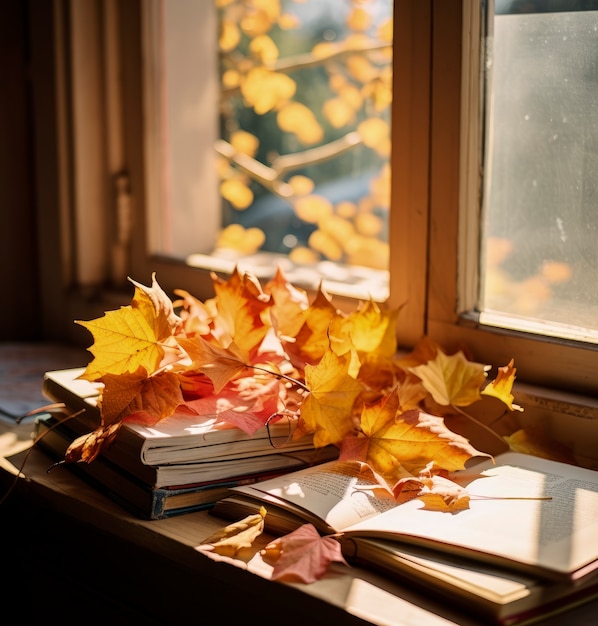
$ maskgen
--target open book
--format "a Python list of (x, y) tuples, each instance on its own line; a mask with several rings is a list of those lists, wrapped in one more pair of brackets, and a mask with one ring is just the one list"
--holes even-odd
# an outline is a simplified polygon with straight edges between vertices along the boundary
[[(343, 533), (343, 544), (351, 544), (352, 557), (362, 558), (366, 539), (392, 541), (425, 547), (526, 573), (535, 577), (564, 582), (578, 581), (598, 569), (598, 472), (519, 453), (507, 452), (496, 457), (495, 462), (488, 460), (454, 474), (453, 478), (466, 488), (471, 497), (469, 509), (454, 513), (429, 510), (417, 499), (399, 504), (382, 489), (372, 490), (372, 482), (359, 475), (355, 464), (332, 462), (248, 486), (233, 489), (232, 506), (237, 501), (254, 502), (256, 507), (262, 504), (269, 510), (276, 509), (278, 514), (291, 513), (296, 524), (297, 518), (313, 523), (322, 534)], [(227, 500), (214, 513), (224, 512)]]

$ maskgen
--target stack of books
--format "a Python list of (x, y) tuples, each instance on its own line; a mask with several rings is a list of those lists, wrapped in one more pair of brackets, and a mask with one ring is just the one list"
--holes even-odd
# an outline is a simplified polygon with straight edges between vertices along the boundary
[(311, 523), (324, 535), (337, 534), (347, 562), (374, 568), (425, 593), (459, 605), (488, 624), (507, 626), (532, 623), (598, 597), (598, 471), (514, 452), (507, 452), (457, 473), (453, 476), (470, 494), (469, 508), (452, 513), (431, 509), (416, 499), (399, 504), (390, 494), (378, 489), (350, 464), (336, 461), (297, 471), (253, 485), (234, 487), (230, 495), (217, 503), (210, 513), (228, 520), (239, 520), (266, 507), (265, 528), (274, 535), (285, 535), (306, 523)]
[[(331, 446), (315, 449), (311, 435), (292, 440), (292, 422), (283, 419), (259, 430), (251, 436), (240, 429), (218, 421), (216, 417), (179, 414), (162, 420), (155, 426), (149, 427), (138, 424), (123, 424), (111, 445), (90, 463), (70, 463), (65, 465), (129, 510), (142, 518), (155, 519), (211, 507), (217, 500), (229, 494), (230, 487), (251, 483), (338, 458), (338, 448)], [(36, 444), (58, 462), (62, 460), (69, 444), (98, 427), (100, 418), (97, 406), (99, 386), (78, 378), (85, 368), (46, 372), (43, 383), (43, 394), (53, 402), (64, 404), (64, 411), (41, 414), (36, 421)]]

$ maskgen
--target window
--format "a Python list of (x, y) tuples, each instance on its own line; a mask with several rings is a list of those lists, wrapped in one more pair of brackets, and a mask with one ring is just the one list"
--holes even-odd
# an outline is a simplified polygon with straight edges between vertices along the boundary
[(147, 67), (148, 121), (154, 139), (149, 146), (152, 190), (148, 198), (151, 252), (176, 257), (198, 267), (230, 270), (237, 264), (267, 280), (279, 264), (293, 283), (315, 289), (322, 280), (328, 291), (384, 301), (388, 296), (388, 231), (392, 30), (392, 0), (341, 0), (201, 3), (182, 0), (176, 3), (156, 2), (146, 6), (145, 48), (152, 61)]
[(598, 203), (598, 104), (595, 97), (598, 72), (598, 10), (588, 10), (590, 2), (569, 1), (537, 3), (498, 2), (491, 35), (492, 51), (489, 58), (488, 123), (488, 156), (484, 232), (486, 244), (484, 279), (480, 310), (485, 321), (540, 333), (572, 338), (594, 343), (598, 342), (598, 217), (596, 210)]
[[(426, 332), (449, 350), (464, 347), (477, 361), (504, 365), (514, 356), (519, 380), (551, 388), (594, 394), (598, 372), (598, 357), (595, 344), (488, 324), (479, 310), (494, 307), (480, 271), (480, 232), (489, 227), (481, 205), (486, 193), (484, 177), (489, 171), (484, 156), (484, 71), (487, 45), (485, 3), (456, 0), (394, 0), (393, 11), (394, 30), (391, 177), (391, 197), (388, 228), (389, 253), (388, 306), (401, 307), (397, 331), (400, 345), (409, 348)], [(150, 219), (153, 204), (161, 202), (155, 177), (173, 173), (153, 167), (165, 146), (151, 121), (164, 96), (143, 66), (156, 61), (144, 46), (147, 33), (164, 25), (160, 0), (142, 2), (56, 4), (70, 15), (57, 15), (55, 26), (66, 31), (91, 24), (80, 12), (91, 11), (99, 28), (76, 39), (78, 53), (68, 57), (74, 46), (62, 48), (64, 66), (58, 56), (57, 68), (83, 65), (83, 71), (60, 74), (68, 89), (59, 90), (58, 109), (64, 155), (62, 171), (74, 173), (56, 204), (79, 217), (79, 235), (71, 239), (95, 244), (97, 265), (89, 266), (91, 247), (59, 244), (69, 269), (62, 274), (65, 290), (72, 294), (74, 285), (86, 287), (67, 300), (66, 323), (101, 314), (108, 307), (113, 308), (121, 294), (109, 304), (100, 298), (107, 284), (122, 288), (126, 274), (148, 285), (153, 271), (166, 291), (181, 286), (200, 298), (210, 297), (212, 288), (209, 272), (188, 265), (184, 259), (168, 256), (166, 246), (156, 252), (155, 241), (169, 233)], [(214, 137), (209, 123), (186, 136), (192, 145), (200, 135)], [(82, 173), (91, 169), (101, 183), (96, 194)], [(204, 91), (190, 97), (211, 99), (215, 86), (207, 77)], [(205, 183), (205, 204), (215, 202), (214, 183)], [(71, 99), (83, 107), (70, 125)], [(195, 71), (198, 61), (187, 65), (175, 62), (179, 70)], [(102, 196), (109, 210), (89, 206)], [(586, 164), (585, 184), (591, 184), (592, 163)], [(171, 5), (189, 8), (203, 3), (181, 1)], [(105, 61), (96, 66), (83, 60), (98, 56)], [(92, 93), (102, 94), (103, 99), (85, 100)], [(480, 287), (486, 287), (486, 300), (480, 300)], [(85, 89), (83, 85), (102, 87), (98, 92)], [(93, 130), (85, 146), (85, 128)], [(338, 297), (339, 306), (345, 305), (348, 296)], [(551, 18), (559, 19), (570, 13), (554, 13)], [(202, 150), (199, 158), (215, 158)], [(200, 227), (213, 228), (201, 218)], [(85, 274), (79, 260), (87, 259)], [(118, 114), (109, 114), (116, 101)], [(183, 110), (175, 121), (185, 120)]]

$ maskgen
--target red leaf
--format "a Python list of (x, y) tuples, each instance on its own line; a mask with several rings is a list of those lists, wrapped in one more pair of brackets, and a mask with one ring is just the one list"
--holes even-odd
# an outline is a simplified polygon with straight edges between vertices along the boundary
[(263, 559), (275, 562), (271, 580), (310, 583), (322, 578), (331, 562), (339, 562), (347, 565), (341, 551), (340, 543), (332, 537), (321, 537), (312, 524), (304, 524), (293, 532), (272, 542), (262, 552)]

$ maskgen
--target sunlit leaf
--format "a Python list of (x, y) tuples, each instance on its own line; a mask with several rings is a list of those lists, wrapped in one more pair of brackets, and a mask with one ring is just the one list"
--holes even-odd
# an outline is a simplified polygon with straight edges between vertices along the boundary
[(275, 564), (271, 576), (272, 580), (294, 582), (311, 583), (321, 578), (327, 571), (330, 563), (337, 562), (347, 565), (341, 550), (340, 543), (332, 537), (321, 537), (312, 524), (304, 524), (290, 534), (276, 539), (263, 549), (261, 553), (265, 561)]
[(351, 362), (350, 355), (339, 356), (329, 349), (317, 365), (313, 366), (307, 364), (305, 368), (305, 381), (310, 392), (301, 406), (300, 424), (302, 432), (313, 432), (315, 447), (321, 447), (330, 443), (339, 444), (345, 435), (353, 429), (353, 421), (352, 417), (353, 405), (361, 390), (360, 384), (352, 377), (348, 373)]
[(513, 403), (514, 397), (512, 393), (512, 389), (515, 378), (516, 371), (513, 358), (507, 365), (499, 368), (496, 378), (487, 385), (480, 394), (495, 397), (504, 403), (511, 410), (523, 411), (523, 408)]
[(470, 405), (480, 399), (480, 390), (486, 380), (488, 366), (468, 361), (461, 351), (450, 356), (439, 350), (434, 358), (424, 365), (420, 365), (411, 368), (411, 372), (418, 376), (427, 390), (438, 403), (442, 405), (465, 406)]
[(249, 516), (237, 522), (226, 526), (203, 540), (198, 548), (201, 551), (213, 551), (221, 555), (232, 557), (236, 556), (240, 551), (251, 547), (257, 538), (263, 533), (264, 527), (264, 519), (267, 513), (265, 508), (261, 507), (260, 512)]

